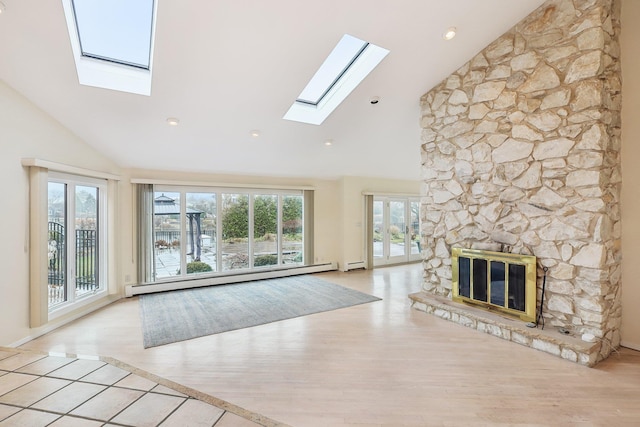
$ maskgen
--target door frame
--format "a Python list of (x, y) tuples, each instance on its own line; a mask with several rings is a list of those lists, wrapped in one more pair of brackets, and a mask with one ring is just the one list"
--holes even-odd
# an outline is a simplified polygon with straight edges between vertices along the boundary
[[(419, 261), (421, 258), (420, 247), (419, 204), (419, 196), (393, 195), (371, 195), (370, 200), (367, 204), (368, 209), (367, 222), (367, 234), (366, 238), (368, 251), (370, 255), (368, 258), (368, 265), (375, 267)], [(390, 221), (391, 203), (400, 202), (404, 203), (404, 223), (402, 232), (404, 236), (404, 242), (400, 245), (404, 245), (404, 254), (393, 256), (391, 253), (391, 225)], [(376, 217), (381, 214), (376, 211), (376, 202), (382, 202), (382, 256), (375, 257), (375, 242), (374, 233), (378, 232), (376, 225)], [(416, 211), (412, 211), (412, 207), (417, 207)]]

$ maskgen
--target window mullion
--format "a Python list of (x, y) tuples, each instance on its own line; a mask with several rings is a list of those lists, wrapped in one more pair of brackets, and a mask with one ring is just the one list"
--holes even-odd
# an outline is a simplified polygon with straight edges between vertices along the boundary
[(283, 263), (283, 212), (284, 196), (281, 194), (277, 195), (278, 200), (277, 207), (277, 265), (282, 265)]
[(249, 260), (249, 269), (254, 267), (254, 205), (254, 199), (257, 195), (254, 193), (249, 193), (248, 198), (248, 248), (247, 248)]
[(187, 274), (187, 256), (186, 254), (188, 249), (187, 238), (187, 234), (186, 197), (186, 191), (182, 190), (184, 191), (180, 191), (180, 221), (179, 219), (180, 227), (180, 276), (185, 277)]
[(76, 229), (75, 225), (76, 209), (75, 197), (76, 187), (76, 183), (67, 183), (67, 193), (66, 236), (67, 266), (67, 279), (66, 283), (67, 299), (66, 303), (75, 303), (76, 278)]
[(223, 201), (221, 191), (216, 191), (216, 221), (215, 244), (216, 262), (217, 266), (216, 271), (218, 272), (222, 271), (222, 222), (221, 218)]

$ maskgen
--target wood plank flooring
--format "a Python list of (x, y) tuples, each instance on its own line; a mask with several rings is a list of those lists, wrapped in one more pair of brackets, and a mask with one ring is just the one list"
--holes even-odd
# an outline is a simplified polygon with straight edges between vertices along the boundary
[(421, 265), (413, 264), (363, 271), (320, 273), (321, 278), (380, 297), (381, 301), (143, 350), (138, 302), (136, 298), (125, 299), (26, 344), (22, 348), (78, 354), (108, 356), (293, 426), (482, 426), (505, 425), (532, 426), (607, 426), (640, 425), (640, 353), (623, 348), (594, 368), (587, 368), (532, 349), (517, 345), (411, 309), (407, 295), (420, 290), (422, 278)]

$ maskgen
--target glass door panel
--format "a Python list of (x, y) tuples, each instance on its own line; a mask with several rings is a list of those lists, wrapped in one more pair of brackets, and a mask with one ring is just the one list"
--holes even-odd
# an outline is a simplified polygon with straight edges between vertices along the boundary
[(381, 200), (374, 200), (373, 203), (373, 237), (372, 235), (374, 265), (385, 258), (384, 243), (385, 237), (384, 202)]
[(212, 272), (217, 271), (216, 242), (217, 210), (217, 201), (215, 193), (186, 193), (186, 210), (184, 218), (185, 222), (184, 227), (186, 234), (186, 243), (187, 275)]
[(410, 210), (409, 214), (410, 220), (410, 229), (411, 233), (410, 248), (410, 260), (420, 259), (421, 247), (420, 222), (419, 223), (420, 213), (420, 205), (419, 201), (415, 200), (410, 200), (409, 202)]
[(49, 309), (67, 301), (67, 283), (66, 279), (67, 257), (66, 249), (67, 245), (66, 224), (66, 184), (58, 182), (50, 182), (48, 184), (48, 295), (48, 301)]
[(406, 202), (401, 200), (389, 200), (389, 226), (388, 230), (389, 236), (389, 262), (401, 262), (406, 261), (407, 257), (406, 232)]
[(253, 202), (253, 267), (260, 267), (274, 265), (278, 264), (278, 195), (255, 195)]
[(222, 211), (221, 215), (222, 229), (221, 255), (222, 257), (222, 270), (225, 271), (249, 268), (249, 198), (247, 194), (222, 194)]
[(99, 219), (98, 214), (98, 188), (94, 187), (77, 185), (75, 189), (75, 290), (76, 299), (97, 290), (99, 281), (98, 272), (98, 223)]
[(154, 246), (155, 278), (160, 279), (180, 275), (182, 255), (181, 256), (182, 235), (180, 217), (180, 193), (176, 192), (156, 192), (154, 195)]
[(303, 264), (303, 247), (302, 243), (303, 239), (303, 195), (286, 195), (282, 197), (282, 238), (281, 259), (283, 264)]

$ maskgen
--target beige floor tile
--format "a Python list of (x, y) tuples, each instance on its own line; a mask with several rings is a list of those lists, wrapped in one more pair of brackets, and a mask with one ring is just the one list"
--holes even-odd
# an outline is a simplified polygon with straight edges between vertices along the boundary
[(0, 426), (5, 427), (43, 427), (47, 426), (61, 416), (59, 415), (38, 411), (27, 409), (25, 409), (0, 422)]
[(25, 374), (13, 373), (9, 373), (1, 377), (0, 378), (0, 396), (39, 378), (39, 377), (31, 375)]
[(111, 385), (117, 382), (128, 375), (130, 373), (114, 366), (107, 364), (85, 376), (79, 380), (83, 382), (99, 383), (97, 384)]
[(56, 370), (48, 374), (48, 376), (66, 379), (76, 380), (87, 375), (105, 365), (105, 362), (94, 360), (75, 360), (75, 361)]
[(28, 365), (22, 367), (16, 370), (16, 372), (26, 373), (30, 374), (39, 375), (45, 375), (70, 363), (76, 359), (64, 357), (47, 356)]
[(131, 374), (114, 384), (115, 386), (129, 388), (139, 390), (148, 391), (152, 389), (157, 386), (157, 383), (142, 377), (134, 374)]
[(105, 390), (77, 408), (73, 410), (70, 414), (107, 421), (138, 399), (143, 393), (139, 391), (112, 387)]
[(0, 421), (1, 421), (17, 412), (21, 410), (21, 409), (16, 407), (0, 404)]
[(161, 422), (175, 409), (184, 402), (184, 398), (179, 397), (153, 393), (148, 393), (142, 397), (111, 420), (111, 422), (137, 426), (138, 427), (155, 427)]
[(106, 389), (106, 386), (79, 382), (75, 382), (32, 405), (33, 408), (60, 413), (67, 413)]
[(0, 360), (0, 369), (9, 371), (13, 371), (18, 369), (24, 366), (34, 362), (47, 356), (35, 353), (18, 353), (10, 357)]
[(226, 412), (219, 421), (215, 425), (215, 427), (255, 427), (261, 425), (251, 421), (229, 412)]
[(28, 383), (10, 392), (0, 396), (0, 403), (10, 404), (25, 407), (27, 407), (57, 391), (69, 384), (71, 381), (53, 378), (41, 377), (33, 381)]
[(176, 391), (168, 387), (162, 385), (158, 385), (152, 389), (152, 392), (156, 393), (174, 395), (172, 396), (187, 397), (186, 395)]
[(47, 427), (99, 427), (103, 425), (103, 422), (84, 419), (67, 416), (63, 416), (53, 423)]
[(194, 399), (188, 399), (166, 420), (161, 425), (161, 427), (183, 427), (188, 425), (190, 427), (210, 427), (224, 414), (224, 410)]

